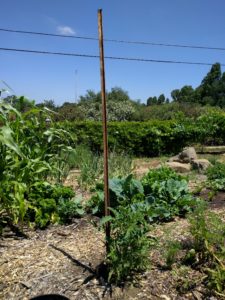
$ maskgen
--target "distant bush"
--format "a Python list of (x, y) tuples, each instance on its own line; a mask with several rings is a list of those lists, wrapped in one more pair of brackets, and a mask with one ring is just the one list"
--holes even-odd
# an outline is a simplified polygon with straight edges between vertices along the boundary
[[(221, 145), (225, 143), (225, 114), (220, 112), (210, 112), (199, 117), (195, 120), (181, 117), (174, 120), (167, 120), (163, 121), (155, 120), (143, 122), (108, 122), (108, 142), (110, 150), (123, 151), (139, 156), (156, 156), (164, 154), (169, 154), (178, 153), (183, 147), (194, 144), (215, 145)], [(103, 148), (102, 139), (102, 126), (101, 122), (89, 122), (66, 122), (58, 123), (58, 126), (64, 128), (73, 134), (77, 144), (86, 144), (95, 152), (101, 152)]]
[(171, 102), (173, 103), (168, 103), (161, 105), (155, 105), (144, 107), (146, 108), (142, 110), (142, 120), (146, 121), (151, 120), (173, 120), (181, 116), (184, 118), (187, 118), (196, 119), (202, 115), (209, 113), (217, 112), (221, 113), (222, 109), (218, 107), (204, 106), (196, 103), (194, 106), (193, 103), (187, 103)]
[[(108, 125), (108, 142), (110, 150), (125, 151), (138, 156), (156, 156), (165, 153), (177, 153), (187, 144), (188, 136), (186, 133), (186, 127), (175, 121), (152, 121), (150, 122), (110, 122)], [(102, 139), (102, 124), (99, 122), (64, 122), (59, 125), (74, 134), (76, 137), (78, 144), (86, 144), (95, 152), (99, 152), (103, 150)]]

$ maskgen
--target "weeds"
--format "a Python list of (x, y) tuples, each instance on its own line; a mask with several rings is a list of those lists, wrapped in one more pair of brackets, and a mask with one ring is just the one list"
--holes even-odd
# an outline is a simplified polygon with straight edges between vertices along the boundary
[(176, 261), (177, 257), (177, 256), (182, 247), (179, 241), (169, 241), (166, 246), (165, 255), (166, 265), (170, 270), (172, 266)]
[[(166, 262), (168, 267), (171, 267), (175, 261), (179, 262), (180, 266), (179, 268), (183, 267), (196, 269), (202, 273), (200, 282), (205, 282), (210, 292), (213, 291), (221, 296), (225, 291), (225, 243), (224, 245), (225, 237), (225, 224), (216, 214), (207, 210), (206, 206), (203, 202), (198, 205), (194, 212), (189, 215), (190, 229), (190, 239), (187, 247), (186, 248), (182, 242), (167, 242), (165, 254)], [(180, 257), (179, 260), (176, 258)]]
[(189, 219), (191, 224), (190, 231), (193, 237), (193, 245), (196, 252), (197, 258), (199, 263), (205, 265), (205, 272), (208, 274), (207, 283), (209, 287), (214, 289), (220, 293), (225, 293), (225, 247), (224, 243), (225, 239), (225, 225), (223, 221), (214, 213), (208, 211), (203, 207), (201, 206), (195, 210), (194, 214), (191, 215)]

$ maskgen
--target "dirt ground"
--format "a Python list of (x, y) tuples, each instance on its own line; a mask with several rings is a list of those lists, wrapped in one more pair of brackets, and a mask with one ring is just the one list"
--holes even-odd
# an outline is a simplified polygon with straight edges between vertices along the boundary
[[(199, 271), (184, 267), (174, 266), (172, 270), (165, 269), (163, 260), (162, 251), (164, 241), (169, 239), (174, 240), (185, 240), (188, 236), (188, 222), (184, 219), (176, 219), (175, 221), (155, 226), (151, 232), (151, 236), (156, 237), (160, 244), (150, 252), (149, 257), (151, 265), (150, 269), (139, 276), (139, 280), (136, 283), (128, 284), (124, 288), (112, 287), (112, 297), (110, 298), (110, 290), (102, 279), (94, 271), (104, 259), (105, 252), (104, 247), (104, 237), (103, 233), (96, 230), (91, 223), (89, 218), (75, 220), (74, 224), (67, 226), (53, 226), (43, 231), (37, 231), (27, 230), (28, 239), (20, 239), (16, 237), (10, 232), (5, 231), (3, 236), (0, 241), (0, 299), (21, 300), (29, 299), (36, 295), (52, 293), (64, 295), (71, 299), (104, 299), (128, 299), (178, 299), (208, 299), (212, 300), (219, 299), (214, 296), (206, 297), (204, 285), (202, 282), (203, 275)], [(225, 208), (215, 210), (219, 213), (224, 216)]]
[[(158, 246), (149, 252), (150, 268), (139, 276), (138, 280), (127, 284), (123, 288), (107, 286), (103, 278), (96, 271), (103, 260), (105, 255), (104, 234), (96, 229), (92, 224), (93, 217), (87, 217), (80, 219), (75, 219), (72, 225), (64, 226), (52, 226), (45, 230), (36, 231), (29, 229), (25, 230), (28, 238), (18, 238), (6, 228), (0, 240), (0, 299), (11, 300), (26, 300), (37, 295), (54, 293), (64, 295), (72, 300), (111, 299), (115, 300), (148, 299), (163, 299), (167, 300), (192, 299), (202, 300), (204, 299), (215, 300), (220, 298), (206, 295), (204, 284), (204, 274), (197, 270), (175, 264), (171, 271), (166, 268), (163, 254), (165, 239), (184, 241), (188, 238), (188, 220), (178, 218), (172, 222), (156, 225), (152, 229), (150, 234), (157, 239)], [(212, 200), (210, 208), (225, 217), (225, 193), (218, 193)], [(159, 162), (154, 160), (142, 168), (148, 168), (150, 163), (153, 167)], [(202, 196), (207, 199), (209, 191), (205, 190)]]

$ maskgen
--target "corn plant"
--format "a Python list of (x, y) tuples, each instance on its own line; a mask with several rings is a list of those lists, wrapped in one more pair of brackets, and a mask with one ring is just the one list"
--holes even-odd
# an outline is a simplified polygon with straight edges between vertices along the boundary
[(68, 144), (67, 140), (72, 140), (65, 130), (60, 129), (50, 128), (45, 124), (46, 112), (40, 110), (34, 109), (23, 115), (14, 108), (8, 104), (0, 103), (0, 194), (0, 218), (5, 219), (14, 224), (22, 223), (28, 210), (34, 208), (28, 198), (34, 184), (45, 181), (50, 177), (54, 178), (60, 171), (61, 156), (59, 155), (62, 151), (71, 150), (66, 144)]

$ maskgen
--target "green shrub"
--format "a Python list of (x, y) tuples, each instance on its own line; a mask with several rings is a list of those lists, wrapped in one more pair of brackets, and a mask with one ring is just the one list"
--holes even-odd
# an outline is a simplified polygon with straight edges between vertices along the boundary
[[(111, 151), (125, 152), (131, 153), (137, 156), (156, 156), (165, 153), (178, 153), (182, 148), (188, 144), (190, 134), (187, 134), (185, 126), (176, 121), (152, 121), (148, 122), (108, 122), (108, 144)], [(75, 132), (76, 142), (78, 144), (86, 144), (94, 152), (101, 153), (103, 149), (102, 138), (102, 124), (99, 122), (92, 122), (68, 122), (59, 124), (60, 127), (65, 128), (71, 132)]]
[[(183, 147), (193, 144), (212, 145), (223, 145), (225, 142), (225, 115), (223, 112), (207, 110), (205, 113), (194, 120), (190, 118), (178, 118), (176, 117), (171, 120), (154, 120), (142, 122), (108, 122), (108, 142), (110, 150), (122, 151), (131, 153), (137, 156), (156, 156), (164, 154), (176, 154), (180, 152)], [(102, 137), (102, 126), (101, 122), (94, 122), (87, 121), (83, 122), (64, 122), (57, 124), (61, 128), (66, 129), (73, 134), (77, 144), (83, 144), (87, 145), (95, 152), (99, 153), (103, 150)]]
[(209, 180), (220, 179), (224, 179), (225, 177), (225, 164), (218, 162), (217, 162), (212, 166), (211, 166), (207, 169), (206, 174)]
[(211, 166), (206, 170), (206, 174), (208, 178), (208, 179), (205, 185), (206, 187), (211, 189), (216, 192), (216, 191), (221, 190), (225, 190), (225, 164), (218, 162), (217, 162), (212, 166)]

